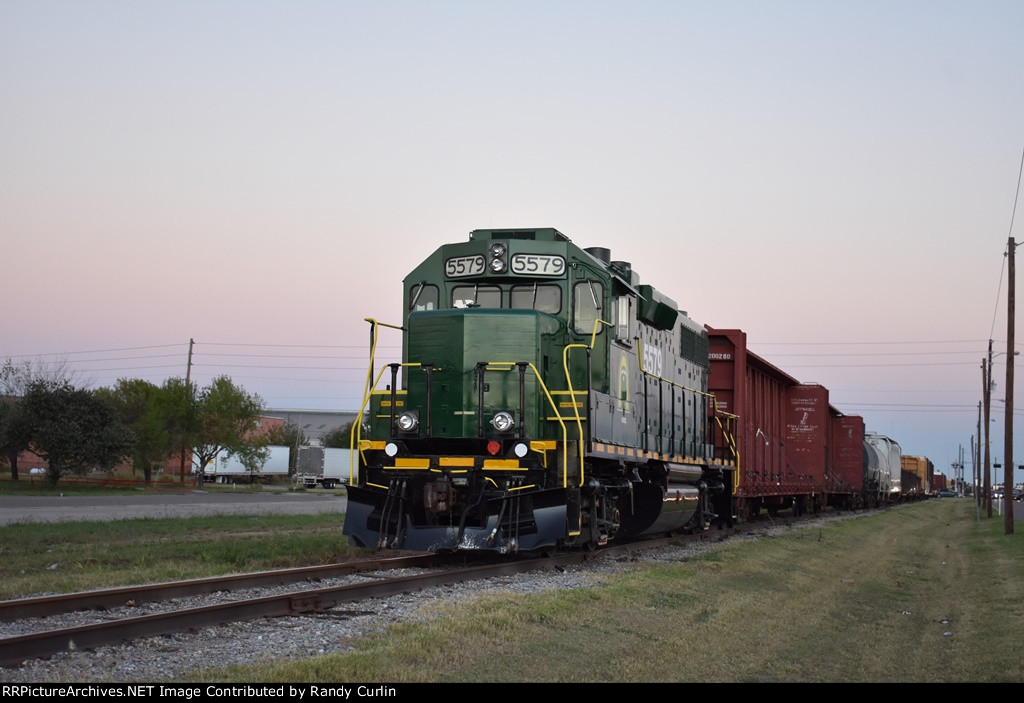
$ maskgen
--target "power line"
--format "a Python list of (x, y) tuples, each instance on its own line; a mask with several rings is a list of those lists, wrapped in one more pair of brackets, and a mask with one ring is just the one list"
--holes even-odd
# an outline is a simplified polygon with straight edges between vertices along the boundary
[(183, 342), (178, 344), (153, 345), (136, 347), (116, 348), (96, 350), (55, 352), (32, 354), (10, 355), (3, 355), (11, 359), (50, 356), (63, 356), (79, 354), (93, 354), (128, 351), (177, 347), (183, 346)]
[[(228, 346), (253, 347), (303, 348), (347, 349), (365, 349), (367, 345), (310, 345), (288, 344), (236, 343), (204, 342), (196, 342), (196, 346)], [(401, 345), (386, 345), (378, 344), (376, 348), (401, 348)]]
[(955, 354), (962, 355), (971, 354), (976, 356), (977, 352), (973, 350), (958, 350), (954, 351), (912, 352), (836, 352), (807, 354), (799, 353), (785, 354), (774, 354), (772, 358), (789, 357), (807, 357), (850, 356), (862, 357), (871, 356), (918, 356), (941, 355), (951, 355)]
[(328, 366), (295, 366), (273, 365), (243, 364), (203, 364), (195, 363), (195, 367), (239, 368), (257, 368), (278, 369), (301, 370), (319, 370), (338, 371), (353, 370), (366, 371), (366, 366), (344, 366), (340, 367)]
[(320, 355), (293, 355), (271, 354), (250, 354), (228, 353), (203, 353), (200, 355), (204, 357), (261, 358), (305, 359), (362, 359), (367, 360), (369, 355), (368, 352), (358, 356)]
[(942, 344), (987, 344), (988, 339), (974, 339), (972, 340), (946, 340), (924, 341), (860, 341), (836, 342), (756, 342), (756, 346), (776, 346), (780, 345), (793, 346), (802, 346), (819, 345), (823, 346), (834, 345), (848, 345), (852, 346), (861, 345), (919, 345)]
[(977, 365), (973, 362), (924, 362), (920, 363), (892, 363), (888, 364), (884, 363), (876, 364), (819, 364), (789, 365), (786, 370), (796, 369), (819, 368), (874, 368), (897, 367), (949, 366), (972, 366)]

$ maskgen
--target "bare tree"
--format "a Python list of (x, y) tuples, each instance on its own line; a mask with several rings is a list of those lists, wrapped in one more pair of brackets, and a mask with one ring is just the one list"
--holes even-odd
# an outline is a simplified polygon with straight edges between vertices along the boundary
[(0, 395), (22, 397), (33, 383), (39, 382), (52, 386), (68, 384), (78, 387), (87, 387), (92, 385), (92, 380), (84, 378), (81, 372), (73, 368), (66, 357), (48, 360), (38, 357), (34, 359), (26, 359), (16, 362), (8, 357), (0, 368)]

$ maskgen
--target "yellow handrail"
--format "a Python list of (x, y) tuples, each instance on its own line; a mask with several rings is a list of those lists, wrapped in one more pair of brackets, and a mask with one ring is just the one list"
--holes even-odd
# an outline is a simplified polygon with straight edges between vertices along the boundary
[[(551, 406), (555, 419), (557, 419), (561, 427), (563, 439), (563, 487), (567, 487), (568, 483), (567, 466), (568, 462), (567, 443), (567, 429), (557, 405), (554, 400), (539, 371), (531, 361), (526, 364), (534, 374), (540, 387)], [(486, 362), (485, 368), (492, 366), (498, 366), (507, 367), (508, 370), (517, 365), (517, 362)], [(574, 395), (573, 397), (573, 404), (575, 408)], [(577, 420), (580, 421), (577, 411)]]
[(371, 324), (371, 345), (366, 382), (360, 409), (352, 428), (350, 435), (350, 467), (349, 486), (355, 481), (355, 449), (361, 438), (362, 417), (371, 396), (372, 389), (380, 378), (384, 370), (383, 366), (376, 381), (371, 382), (378, 336), (378, 327), (382, 326), (402, 331), (403, 327), (379, 322), (373, 318), (363, 318)]
[[(526, 364), (533, 373), (560, 426), (563, 439), (563, 487), (568, 487), (568, 428), (564, 419), (570, 419), (575, 422), (579, 439), (577, 452), (579, 460), (579, 486), (585, 483), (584, 442), (583, 419), (579, 411), (568, 365), (569, 350), (574, 348), (593, 349), (596, 342), (596, 336), (600, 325), (611, 327), (612, 323), (599, 319), (595, 319), (589, 344), (570, 344), (563, 348), (563, 368), (573, 409), (573, 418), (563, 418), (560, 410), (537, 367), (531, 362)], [(374, 380), (372, 375), (380, 326), (402, 331), (401, 326), (382, 323), (372, 318), (365, 318), (371, 325), (371, 347), (366, 382), (357, 420), (353, 425), (350, 437), (350, 485), (355, 479), (355, 449), (361, 441), (361, 419), (370, 401), (373, 390), (377, 386), (387, 367), (382, 367)], [(519, 362), (486, 362), (485, 368), (494, 367), (503, 367), (510, 371)], [(406, 362), (398, 365), (402, 367), (421, 367), (420, 363)]]
[(714, 394), (710, 394), (714, 405), (714, 418), (722, 432), (722, 436), (725, 438), (735, 460), (736, 469), (733, 473), (732, 488), (733, 495), (738, 488), (740, 479), (740, 468), (741, 462), (740, 451), (736, 444), (734, 435), (722, 424), (721, 417), (723, 416), (732, 420), (738, 420), (739, 416), (735, 414), (726, 412), (719, 409), (717, 398)]
[[(559, 414), (558, 407), (536, 366), (531, 361), (526, 365), (533, 373), (562, 428), (563, 442), (563, 486), (567, 486), (567, 428)], [(367, 375), (367, 382), (359, 414), (360, 419), (365, 411), (372, 394), (372, 390), (376, 388), (388, 366), (384, 366), (379, 371), (376, 378), (372, 380), (369, 369)], [(361, 427), (353, 426), (350, 442), (352, 450), (350, 461), (350, 485), (354, 478), (354, 467), (355, 447), (359, 441)], [(385, 325), (374, 320), (366, 318), (374, 327), (373, 345), (371, 349), (370, 368), (372, 368), (376, 343), (376, 326), (379, 325), (398, 329), (402, 328), (391, 325)], [(508, 370), (516, 366), (518, 362), (486, 362), (485, 368), (493, 366), (504, 367)], [(407, 362), (399, 365), (403, 367), (421, 367), (419, 362)]]
[[(576, 395), (572, 384), (568, 364), (568, 353), (570, 349), (575, 348), (592, 349), (596, 341), (597, 330), (601, 324), (612, 328), (613, 324), (598, 318), (594, 322), (591, 338), (590, 345), (578, 344), (566, 345), (563, 349), (563, 367), (578, 430), (579, 440), (577, 451), (579, 459), (579, 487), (584, 485), (584, 439), (582, 421), (575, 399)], [(568, 463), (566, 458), (563, 464)], [(567, 475), (564, 480), (567, 484)]]

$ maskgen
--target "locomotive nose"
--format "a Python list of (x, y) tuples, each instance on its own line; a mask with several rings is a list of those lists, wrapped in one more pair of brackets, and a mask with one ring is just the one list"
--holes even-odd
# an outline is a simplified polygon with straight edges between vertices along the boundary
[(494, 435), (539, 436), (539, 413), (541, 393), (537, 377), (547, 374), (547, 360), (555, 356), (546, 348), (559, 329), (558, 321), (534, 310), (470, 308), (457, 310), (422, 311), (410, 314), (407, 335), (407, 356), (411, 363), (432, 363), (434, 371), (431, 376), (411, 370), (406, 377), (407, 409), (419, 411), (421, 423), (429, 411), (431, 421), (430, 436), (434, 438), (471, 438)]

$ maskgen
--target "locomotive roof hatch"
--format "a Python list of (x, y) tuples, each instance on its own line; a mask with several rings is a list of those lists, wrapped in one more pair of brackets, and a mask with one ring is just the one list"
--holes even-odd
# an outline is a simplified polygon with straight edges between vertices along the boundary
[(554, 228), (516, 228), (514, 229), (486, 229), (474, 230), (470, 232), (470, 241), (483, 240), (527, 240), (561, 242), (572, 242), (569, 238)]
[(678, 317), (678, 308), (675, 302), (649, 285), (640, 285), (640, 292), (643, 300), (639, 312), (640, 318), (658, 329), (669, 330), (673, 328)]

